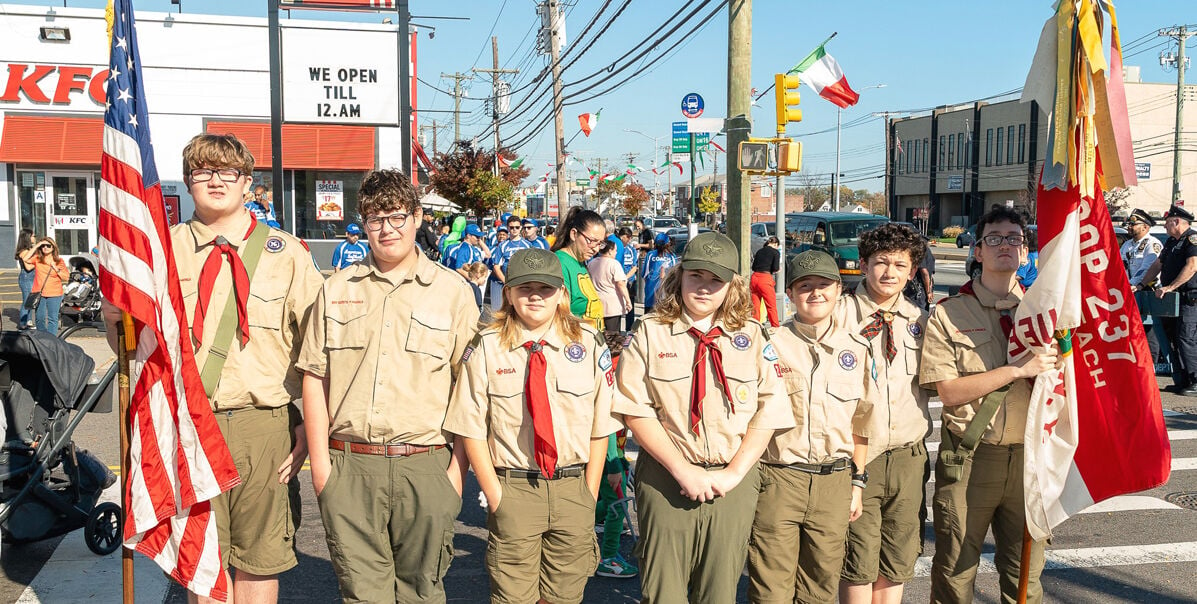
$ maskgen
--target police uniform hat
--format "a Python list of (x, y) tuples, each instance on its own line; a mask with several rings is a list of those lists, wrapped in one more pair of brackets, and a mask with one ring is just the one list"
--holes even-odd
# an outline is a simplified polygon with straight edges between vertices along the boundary
[(682, 270), (706, 270), (711, 272), (724, 282), (730, 282), (738, 271), (739, 265), (739, 254), (733, 242), (723, 234), (715, 232), (706, 232), (698, 235), (691, 239), (686, 246), (681, 259)]
[(1173, 204), (1169, 209), (1165, 216), (1168, 218), (1175, 217), (1183, 219), (1189, 222), (1194, 222), (1194, 215), (1183, 208), (1183, 207)]
[(808, 276), (819, 276), (839, 282), (841, 281), (839, 270), (833, 257), (824, 252), (816, 250), (807, 250), (795, 256), (788, 265), (786, 275), (788, 287), (798, 280)]
[(559, 259), (555, 253), (539, 248), (526, 248), (517, 251), (511, 256), (506, 271), (506, 281), (504, 287), (512, 287), (529, 282), (543, 283), (555, 288), (560, 288), (563, 284), (562, 268)]
[(1140, 224), (1144, 224), (1150, 227), (1156, 225), (1155, 220), (1142, 209), (1134, 209), (1126, 220), (1126, 225)]

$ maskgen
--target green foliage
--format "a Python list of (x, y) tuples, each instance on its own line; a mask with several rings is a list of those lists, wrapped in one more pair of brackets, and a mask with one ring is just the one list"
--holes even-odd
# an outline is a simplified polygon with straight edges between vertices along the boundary
[(514, 187), (510, 182), (495, 176), (490, 170), (477, 170), (467, 189), (467, 193), (471, 203), (470, 209), (477, 215), (481, 216), (504, 208), (514, 200)]
[[(457, 146), (452, 153), (439, 153), (433, 160), (436, 170), (430, 177), (430, 183), (437, 193), (466, 210), (477, 215), (484, 214), (487, 209), (498, 209), (493, 207), (489, 207), (470, 193), (476, 176), (481, 170), (489, 173), (493, 169), (494, 155), (490, 152), (467, 146)], [(514, 189), (529, 175), (529, 169), (521, 167), (517, 169), (500, 168), (501, 180)], [(509, 161), (515, 160), (515, 153), (503, 148), (499, 155)]]
[(720, 211), (721, 207), (721, 202), (719, 193), (710, 187), (705, 187), (701, 190), (697, 206), (698, 211), (704, 214), (712, 214)]

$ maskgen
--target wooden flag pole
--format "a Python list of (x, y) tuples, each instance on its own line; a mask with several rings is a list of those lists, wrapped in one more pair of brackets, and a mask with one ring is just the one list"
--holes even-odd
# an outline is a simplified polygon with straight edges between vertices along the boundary
[[(121, 497), (121, 505), (125, 512), (124, 524), (129, 522), (127, 503), (128, 476), (130, 471), (130, 446), (129, 442), (130, 372), (129, 362), (130, 352), (136, 349), (136, 343), (133, 337), (133, 323), (131, 315), (123, 313), (119, 331), (118, 354), (119, 369), (118, 384), (118, 401)], [(133, 551), (122, 544), (121, 550), (122, 582), (122, 604), (134, 604), (134, 578)]]
[(1020, 566), (1020, 572), (1018, 588), (1018, 604), (1025, 604), (1027, 600), (1029, 581), (1030, 567), (1029, 569), (1033, 542), (1025, 523), (1024, 521), (1024, 530)]

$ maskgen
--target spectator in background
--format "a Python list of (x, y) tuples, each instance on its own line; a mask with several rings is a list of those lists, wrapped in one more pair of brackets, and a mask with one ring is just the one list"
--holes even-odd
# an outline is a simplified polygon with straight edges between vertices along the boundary
[(1026, 243), (1029, 250), (1026, 263), (1021, 265), (1015, 275), (1024, 288), (1029, 288), (1037, 278), (1038, 272), (1037, 268), (1038, 264), (1039, 252), (1037, 242), (1037, 230), (1033, 229), (1026, 229)]
[(521, 236), (522, 224), (520, 217), (513, 215), (508, 215), (506, 228), (509, 234), (507, 241), (493, 249), (489, 264), (491, 269), (490, 284), (490, 301), (491, 309), (496, 311), (501, 308), (503, 299), (502, 292), (506, 279), (506, 272), (511, 257), (517, 250), (530, 248), (532, 244)]
[(647, 254), (645, 258), (644, 285), (645, 289), (644, 304), (644, 311), (646, 315), (651, 312), (655, 304), (656, 294), (664, 280), (668, 271), (678, 263), (678, 258), (673, 252), (673, 242), (665, 233), (656, 235), (654, 242), (655, 249)]
[(471, 264), (488, 260), (490, 256), (489, 250), (483, 241), (484, 234), (476, 224), (469, 224), (464, 232), (463, 241), (448, 248), (444, 257), (444, 265), (456, 271), (468, 280), (469, 276), (467, 267)]
[(416, 234), (416, 243), (432, 261), (439, 260), (439, 254), (438, 235), (434, 227), (434, 217), (431, 212), (430, 208), (423, 208), (423, 221), (419, 229)]
[(638, 242), (637, 247), (642, 253), (646, 254), (654, 248), (653, 240), (654, 234), (651, 229), (646, 228), (643, 218), (637, 218), (635, 222), (635, 232)]
[(779, 324), (776, 302), (776, 281), (774, 276), (780, 269), (780, 240), (775, 236), (771, 236), (753, 258), (751, 267), (752, 273), (750, 280), (752, 311), (754, 317), (763, 323), (766, 318), (771, 326), (777, 328)]
[(269, 226), (275, 228), (282, 228), (275, 215), (272, 205), (272, 196), (269, 188), (264, 185), (260, 184), (255, 186), (252, 196), (248, 196), (246, 201), (245, 206), (257, 220), (265, 223)]
[(600, 215), (595, 212), (576, 206), (571, 208), (561, 226), (560, 233), (555, 241), (553, 250), (559, 258), (562, 266), (565, 286), (569, 294), (571, 313), (600, 330), (603, 326), (605, 313), (592, 279), (585, 265), (601, 246), (604, 242), (605, 226)]
[[(436, 241), (437, 256), (442, 256), (445, 247), (444, 243), (451, 231), (451, 228), (446, 222), (439, 227), (439, 234)], [(439, 259), (444, 263), (444, 258), (443, 257)]]
[(933, 275), (935, 271), (935, 260), (930, 246), (924, 240), (924, 255), (912, 278), (908, 282), (903, 293), (913, 304), (923, 310), (930, 310), (930, 305), (934, 301), (933, 292)]
[(640, 255), (638, 244), (632, 242), (632, 231), (626, 227), (621, 227), (618, 232), (619, 238), (623, 244), (623, 252), (621, 258), (621, 264), (628, 279), (627, 283), (631, 305), (626, 314), (626, 330), (631, 331), (635, 318), (635, 311), (634, 307), (636, 300), (639, 279), (637, 277)]
[(543, 249), (551, 249), (548, 241), (543, 237), (539, 236), (539, 224), (537, 220), (530, 218), (525, 218), (522, 222), (524, 238), (532, 244), (532, 247), (537, 247)]
[(59, 312), (64, 291), (63, 287), (69, 278), (69, 270), (60, 255), (58, 246), (54, 238), (46, 237), (38, 242), (31, 256), (34, 273), (33, 292), (40, 292), (41, 300), (35, 311), (36, 326), (38, 330), (54, 335), (58, 334)]
[(364, 259), (369, 251), (368, 243), (360, 240), (362, 232), (360, 226), (355, 223), (350, 223), (346, 228), (346, 239), (337, 245), (332, 255), (331, 264), (336, 272)]
[(486, 284), (489, 271), (486, 264), (481, 262), (477, 262), (466, 266), (467, 279), (473, 289), (476, 301), (480, 311), (483, 311), (483, 289)]
[(604, 240), (595, 255), (587, 264), (587, 268), (604, 310), (603, 327), (604, 334), (619, 333), (623, 316), (631, 306), (631, 301), (627, 286), (627, 277), (620, 261), (616, 258), (618, 250), (611, 240)]
[(14, 259), (18, 261), (18, 283), (21, 293), (21, 299), (22, 303), (19, 308), (18, 329), (29, 329), (33, 327), (33, 323), (31, 319), (29, 310), (25, 308), (24, 301), (28, 299), (32, 291), (35, 278), (34, 264), (32, 259), (35, 252), (34, 241), (34, 234), (31, 229), (25, 228), (20, 231), (17, 242)]

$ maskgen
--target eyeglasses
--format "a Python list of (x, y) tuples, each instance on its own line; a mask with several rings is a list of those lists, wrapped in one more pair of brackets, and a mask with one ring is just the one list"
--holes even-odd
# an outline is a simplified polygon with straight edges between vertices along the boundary
[(1006, 236), (998, 235), (988, 235), (982, 238), (982, 240), (985, 244), (992, 247), (996, 247), (1001, 245), (1003, 241), (1012, 246), (1020, 246), (1024, 243), (1025, 239), (1022, 235), (1010, 235)]
[(221, 181), (228, 183), (236, 182), (242, 174), (239, 170), (231, 168), (219, 169), (214, 169), (201, 168), (197, 169), (192, 169), (190, 173), (190, 177), (193, 182), (209, 182), (214, 176), (218, 176)]
[(587, 243), (589, 247), (595, 247), (601, 244), (603, 240), (602, 238), (597, 239), (589, 237), (584, 233), (579, 230), (575, 229), (573, 230)]
[(522, 228), (525, 230), (534, 230), (538, 227), (529, 225)]
[(366, 218), (364, 221), (367, 229), (373, 232), (381, 231), (384, 221), (393, 229), (400, 229), (404, 227), (410, 215), (407, 213), (397, 213), (386, 216), (375, 216)]

